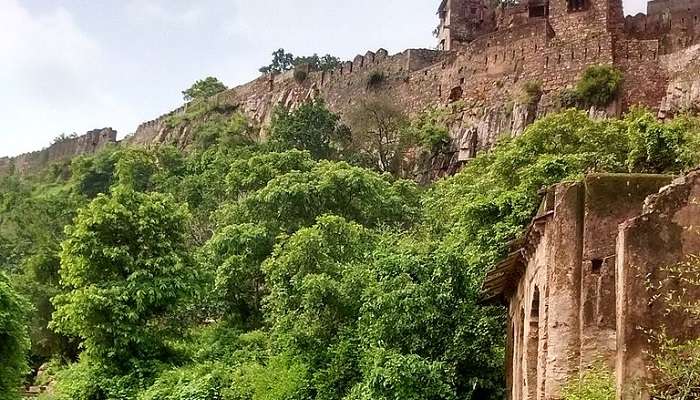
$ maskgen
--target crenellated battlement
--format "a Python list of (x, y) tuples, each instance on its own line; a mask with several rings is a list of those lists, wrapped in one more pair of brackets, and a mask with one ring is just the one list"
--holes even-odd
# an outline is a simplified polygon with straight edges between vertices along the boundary
[[(279, 105), (293, 108), (310, 99), (322, 97), (332, 111), (344, 117), (365, 98), (377, 96), (389, 99), (409, 116), (431, 107), (456, 103), (465, 105), (456, 111), (459, 122), (450, 128), (460, 160), (470, 159), (478, 151), (488, 148), (503, 134), (517, 135), (536, 118), (558, 109), (562, 92), (575, 86), (585, 70), (594, 65), (612, 65), (624, 74), (624, 84), (618, 100), (606, 110), (591, 110), (592, 116), (617, 115), (632, 106), (639, 104), (658, 110), (662, 116), (669, 116), (700, 101), (700, 77), (687, 78), (700, 64), (700, 49), (694, 50), (700, 42), (700, 0), (654, 0), (649, 3), (648, 13), (623, 18), (621, 0), (531, 0), (507, 7), (495, 7), (487, 0), (443, 0), (440, 6), (439, 50), (411, 49), (393, 55), (383, 48), (359, 54), (330, 71), (314, 71), (304, 64), (284, 73), (263, 75), (252, 81), (220, 93), (208, 100), (208, 104), (225, 113), (241, 111), (261, 126), (260, 138), (264, 139), (275, 107)], [(194, 139), (193, 124), (172, 124), (171, 121), (186, 120), (203, 113), (189, 113), (187, 104), (142, 124), (135, 133), (122, 140), (125, 145), (145, 146), (167, 144), (185, 147)], [(533, 103), (523, 103), (522, 88), (525, 83), (538, 83), (542, 93)], [(0, 158), (0, 170), (14, 167), (15, 161)], [(27, 156), (27, 165), (32, 165), (34, 158)]]

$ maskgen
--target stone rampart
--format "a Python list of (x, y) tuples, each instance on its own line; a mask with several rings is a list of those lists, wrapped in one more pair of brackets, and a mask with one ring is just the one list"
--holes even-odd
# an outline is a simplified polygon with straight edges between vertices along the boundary
[(46, 168), (52, 164), (69, 160), (77, 156), (87, 154), (92, 154), (111, 144), (117, 143), (117, 132), (109, 127), (88, 132), (84, 135), (73, 138), (67, 138), (56, 142), (47, 148), (39, 151), (24, 154), (14, 157), (10, 157), (0, 158), (0, 176), (6, 175), (14, 173), (23, 176), (38, 172)]

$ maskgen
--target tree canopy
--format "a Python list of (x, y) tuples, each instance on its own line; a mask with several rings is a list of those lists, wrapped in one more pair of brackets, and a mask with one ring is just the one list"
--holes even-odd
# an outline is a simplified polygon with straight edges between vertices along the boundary
[(215, 77), (208, 77), (197, 81), (190, 87), (182, 92), (185, 101), (189, 101), (205, 99), (227, 90), (227, 87)]
[(502, 138), (491, 151), (481, 153), (457, 174), (424, 187), (401, 177), (406, 169), (395, 167), (417, 146), (437, 152), (445, 145), (448, 110), (432, 109), (409, 119), (381, 97), (376, 104), (360, 105), (349, 132), (321, 102), (311, 102), (293, 110), (279, 110), (271, 128), (271, 141), (262, 143), (249, 139), (256, 126), (237, 112), (209, 114), (203, 123), (188, 125), (194, 144), (185, 151), (170, 146), (148, 149), (114, 147), (60, 166), (40, 176), (0, 178), (0, 267), (12, 280), (0, 276), (0, 356), (12, 362), (0, 364), (0, 389), (20, 386), (28, 353), (33, 368), (52, 360), (48, 374), (57, 382), (49, 400), (315, 399), (320, 400), (418, 399), (443, 400), (502, 399), (504, 395), (505, 309), (480, 304), (480, 287), (485, 273), (508, 252), (508, 243), (521, 234), (540, 205), (540, 189), (564, 180), (577, 180), (589, 172), (676, 173), (700, 163), (700, 124), (696, 118), (682, 116), (661, 124), (646, 110), (634, 110), (620, 120), (591, 120), (584, 111), (571, 110), (540, 119), (517, 138)]

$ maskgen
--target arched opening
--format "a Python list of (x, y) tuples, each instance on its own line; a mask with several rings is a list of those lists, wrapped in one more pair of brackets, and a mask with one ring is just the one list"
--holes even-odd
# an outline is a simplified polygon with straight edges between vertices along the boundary
[(524, 396), (525, 379), (524, 372), (524, 347), (525, 347), (524, 343), (525, 313), (524, 307), (520, 311), (519, 325), (517, 331), (517, 347), (515, 363), (514, 389), (514, 400), (522, 400)]
[(461, 86), (458, 86), (451, 89), (449, 97), (449, 102), (452, 103), (458, 101), (462, 98), (463, 94), (463, 90)]
[(534, 289), (530, 311), (529, 322), (529, 329), (527, 347), (527, 384), (528, 399), (537, 399), (538, 364), (539, 358), (539, 343), (540, 335), (539, 331), (540, 319), (540, 292), (537, 286)]

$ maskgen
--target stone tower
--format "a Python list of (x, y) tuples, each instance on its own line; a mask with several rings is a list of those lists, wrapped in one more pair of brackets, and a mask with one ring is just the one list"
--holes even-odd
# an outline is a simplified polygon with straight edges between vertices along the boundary
[(440, 19), (440, 24), (437, 29), (438, 45), (438, 49), (448, 51), (455, 50), (459, 44), (469, 42), (481, 34), (492, 32), (495, 28), (495, 13), (493, 8), (488, 5), (488, 0), (443, 0), (438, 10), (438, 15)]

